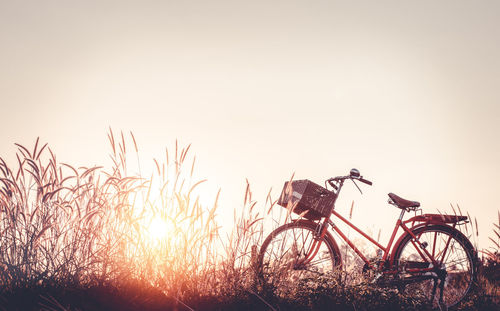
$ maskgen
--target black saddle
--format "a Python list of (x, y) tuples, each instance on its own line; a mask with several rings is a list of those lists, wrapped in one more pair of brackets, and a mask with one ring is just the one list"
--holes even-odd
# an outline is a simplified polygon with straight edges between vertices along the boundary
[(389, 193), (388, 195), (391, 200), (393, 201), (396, 206), (402, 209), (412, 208), (416, 208), (420, 206), (420, 203), (416, 201), (412, 201), (404, 199), (398, 196), (393, 193)]

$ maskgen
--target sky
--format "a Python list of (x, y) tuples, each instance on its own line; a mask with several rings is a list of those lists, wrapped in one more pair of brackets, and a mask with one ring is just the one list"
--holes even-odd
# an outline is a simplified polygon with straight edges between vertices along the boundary
[(15, 159), (15, 143), (32, 146), (37, 137), (48, 143), (61, 161), (83, 166), (107, 164), (110, 151), (106, 135), (110, 127), (115, 131), (133, 132), (139, 144), (141, 160), (150, 164), (153, 157), (160, 158), (166, 147), (191, 144), (200, 178), (208, 178), (205, 193), (207, 203), (222, 188), (219, 213), (225, 223), (234, 208), (241, 208), (247, 178), (254, 189), (254, 199), (264, 202), (268, 189), (276, 199), (284, 183), (294, 172), (296, 179), (309, 179), (321, 184), (329, 177), (346, 174), (353, 166), (374, 183), (372, 188), (365, 187), (362, 197), (354, 187), (346, 187), (335, 208), (346, 215), (353, 199), (356, 203), (353, 219), (363, 228), (381, 228), (386, 237), (399, 212), (386, 203), (388, 191), (421, 202), (424, 212), (451, 211), (450, 204), (457, 204), (479, 221), (479, 245), (487, 248), (499, 208), (497, 196), (500, 186), (500, 57), (500, 3), (496, 1), (128, 1), (0, 1), (0, 102), (2, 114), (0, 125), (0, 157)]

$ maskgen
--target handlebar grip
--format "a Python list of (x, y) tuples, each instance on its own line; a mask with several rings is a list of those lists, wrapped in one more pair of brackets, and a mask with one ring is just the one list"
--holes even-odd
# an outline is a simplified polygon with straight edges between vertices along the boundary
[(371, 181), (361, 178), (357, 179), (361, 182), (362, 182), (371, 186), (373, 183)]

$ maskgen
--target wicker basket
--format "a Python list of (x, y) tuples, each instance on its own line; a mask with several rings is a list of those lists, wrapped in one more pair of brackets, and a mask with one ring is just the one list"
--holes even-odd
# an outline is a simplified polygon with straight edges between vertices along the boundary
[(293, 212), (297, 214), (301, 214), (306, 211), (308, 212), (303, 215), (306, 219), (317, 220), (323, 217), (329, 217), (334, 206), (336, 194), (320, 186), (309, 180), (297, 180), (290, 182), (285, 182), (281, 195), (277, 203), (286, 208), (293, 208)]

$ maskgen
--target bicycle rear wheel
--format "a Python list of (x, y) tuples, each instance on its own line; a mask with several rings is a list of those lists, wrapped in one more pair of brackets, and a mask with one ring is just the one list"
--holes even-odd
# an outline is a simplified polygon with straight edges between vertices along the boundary
[[(340, 252), (337, 245), (329, 233), (320, 239), (317, 233), (318, 225), (312, 221), (300, 220), (292, 223), (289, 223), (275, 229), (265, 240), (261, 248), (258, 259), (261, 275), (266, 286), (271, 286), (276, 295), (283, 297), (292, 292), (296, 289), (298, 285), (306, 285), (310, 282), (316, 282), (322, 278), (335, 278), (334, 270), (341, 264)], [(315, 252), (315, 247), (319, 247), (316, 255), (308, 262), (307, 255)]]
[(431, 272), (419, 273), (409, 271), (413, 268), (432, 268), (431, 260), (424, 260), (420, 254), (422, 250), (412, 243), (412, 237), (408, 234), (404, 237), (396, 248), (393, 264), (398, 268), (402, 284), (408, 283), (403, 288), (403, 293), (407, 295), (425, 297), (435, 306), (450, 307), (455, 306), (467, 296), (476, 279), (475, 252), (471, 243), (460, 231), (445, 225), (434, 225), (418, 228), (412, 231), (425, 248), (438, 262), (440, 267)]

